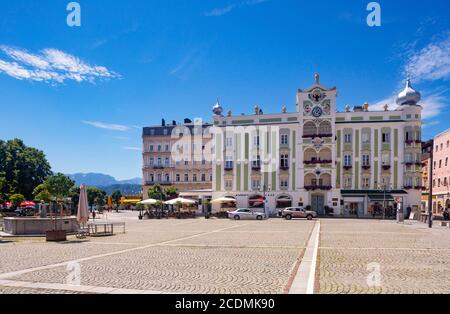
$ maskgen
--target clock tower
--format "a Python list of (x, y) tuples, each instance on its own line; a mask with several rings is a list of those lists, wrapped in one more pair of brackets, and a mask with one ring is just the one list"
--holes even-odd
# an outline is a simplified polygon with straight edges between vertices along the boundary
[(336, 103), (337, 91), (335, 87), (331, 88), (324, 87), (320, 82), (320, 76), (316, 73), (314, 85), (305, 90), (298, 90), (297, 97), (297, 111), (299, 115), (299, 140), (297, 144), (297, 154), (300, 158), (297, 171), (298, 181), (297, 189), (301, 192), (301, 202), (305, 204), (311, 204), (312, 209), (316, 211), (320, 214), (324, 214), (327, 207), (331, 208), (336, 207), (336, 202), (340, 197), (340, 191), (336, 184)]

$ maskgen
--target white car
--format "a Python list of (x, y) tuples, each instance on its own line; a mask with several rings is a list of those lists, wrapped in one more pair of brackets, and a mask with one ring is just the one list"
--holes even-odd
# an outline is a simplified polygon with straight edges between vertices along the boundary
[(242, 208), (232, 212), (228, 212), (228, 215), (230, 219), (239, 220), (263, 220), (267, 218), (265, 213), (261, 212), (256, 209), (254, 209)]

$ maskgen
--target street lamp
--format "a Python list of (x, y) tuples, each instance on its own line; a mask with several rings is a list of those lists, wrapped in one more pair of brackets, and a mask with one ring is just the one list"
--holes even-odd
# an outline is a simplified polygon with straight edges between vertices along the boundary
[(264, 212), (266, 216), (267, 219), (269, 215), (268, 215), (266, 206), (267, 200), (266, 193), (269, 192), (270, 192), (270, 186), (269, 188), (265, 185), (263, 185), (263, 190)]
[(392, 185), (386, 184), (388, 183), (384, 183), (380, 186), (379, 187), (379, 191), (383, 193), (383, 221), (386, 217), (386, 194), (392, 192)]

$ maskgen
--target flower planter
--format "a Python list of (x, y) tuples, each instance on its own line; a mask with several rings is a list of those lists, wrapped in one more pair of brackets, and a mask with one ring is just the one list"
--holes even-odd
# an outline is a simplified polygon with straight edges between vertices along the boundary
[(52, 230), (46, 232), (46, 241), (49, 242), (62, 242), (67, 241), (67, 232), (63, 230)]

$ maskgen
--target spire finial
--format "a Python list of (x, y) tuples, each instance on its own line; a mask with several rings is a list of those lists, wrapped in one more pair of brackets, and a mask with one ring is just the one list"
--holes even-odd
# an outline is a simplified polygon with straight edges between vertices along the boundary
[(315, 74), (315, 80), (316, 84), (320, 84), (320, 75), (317, 71)]

